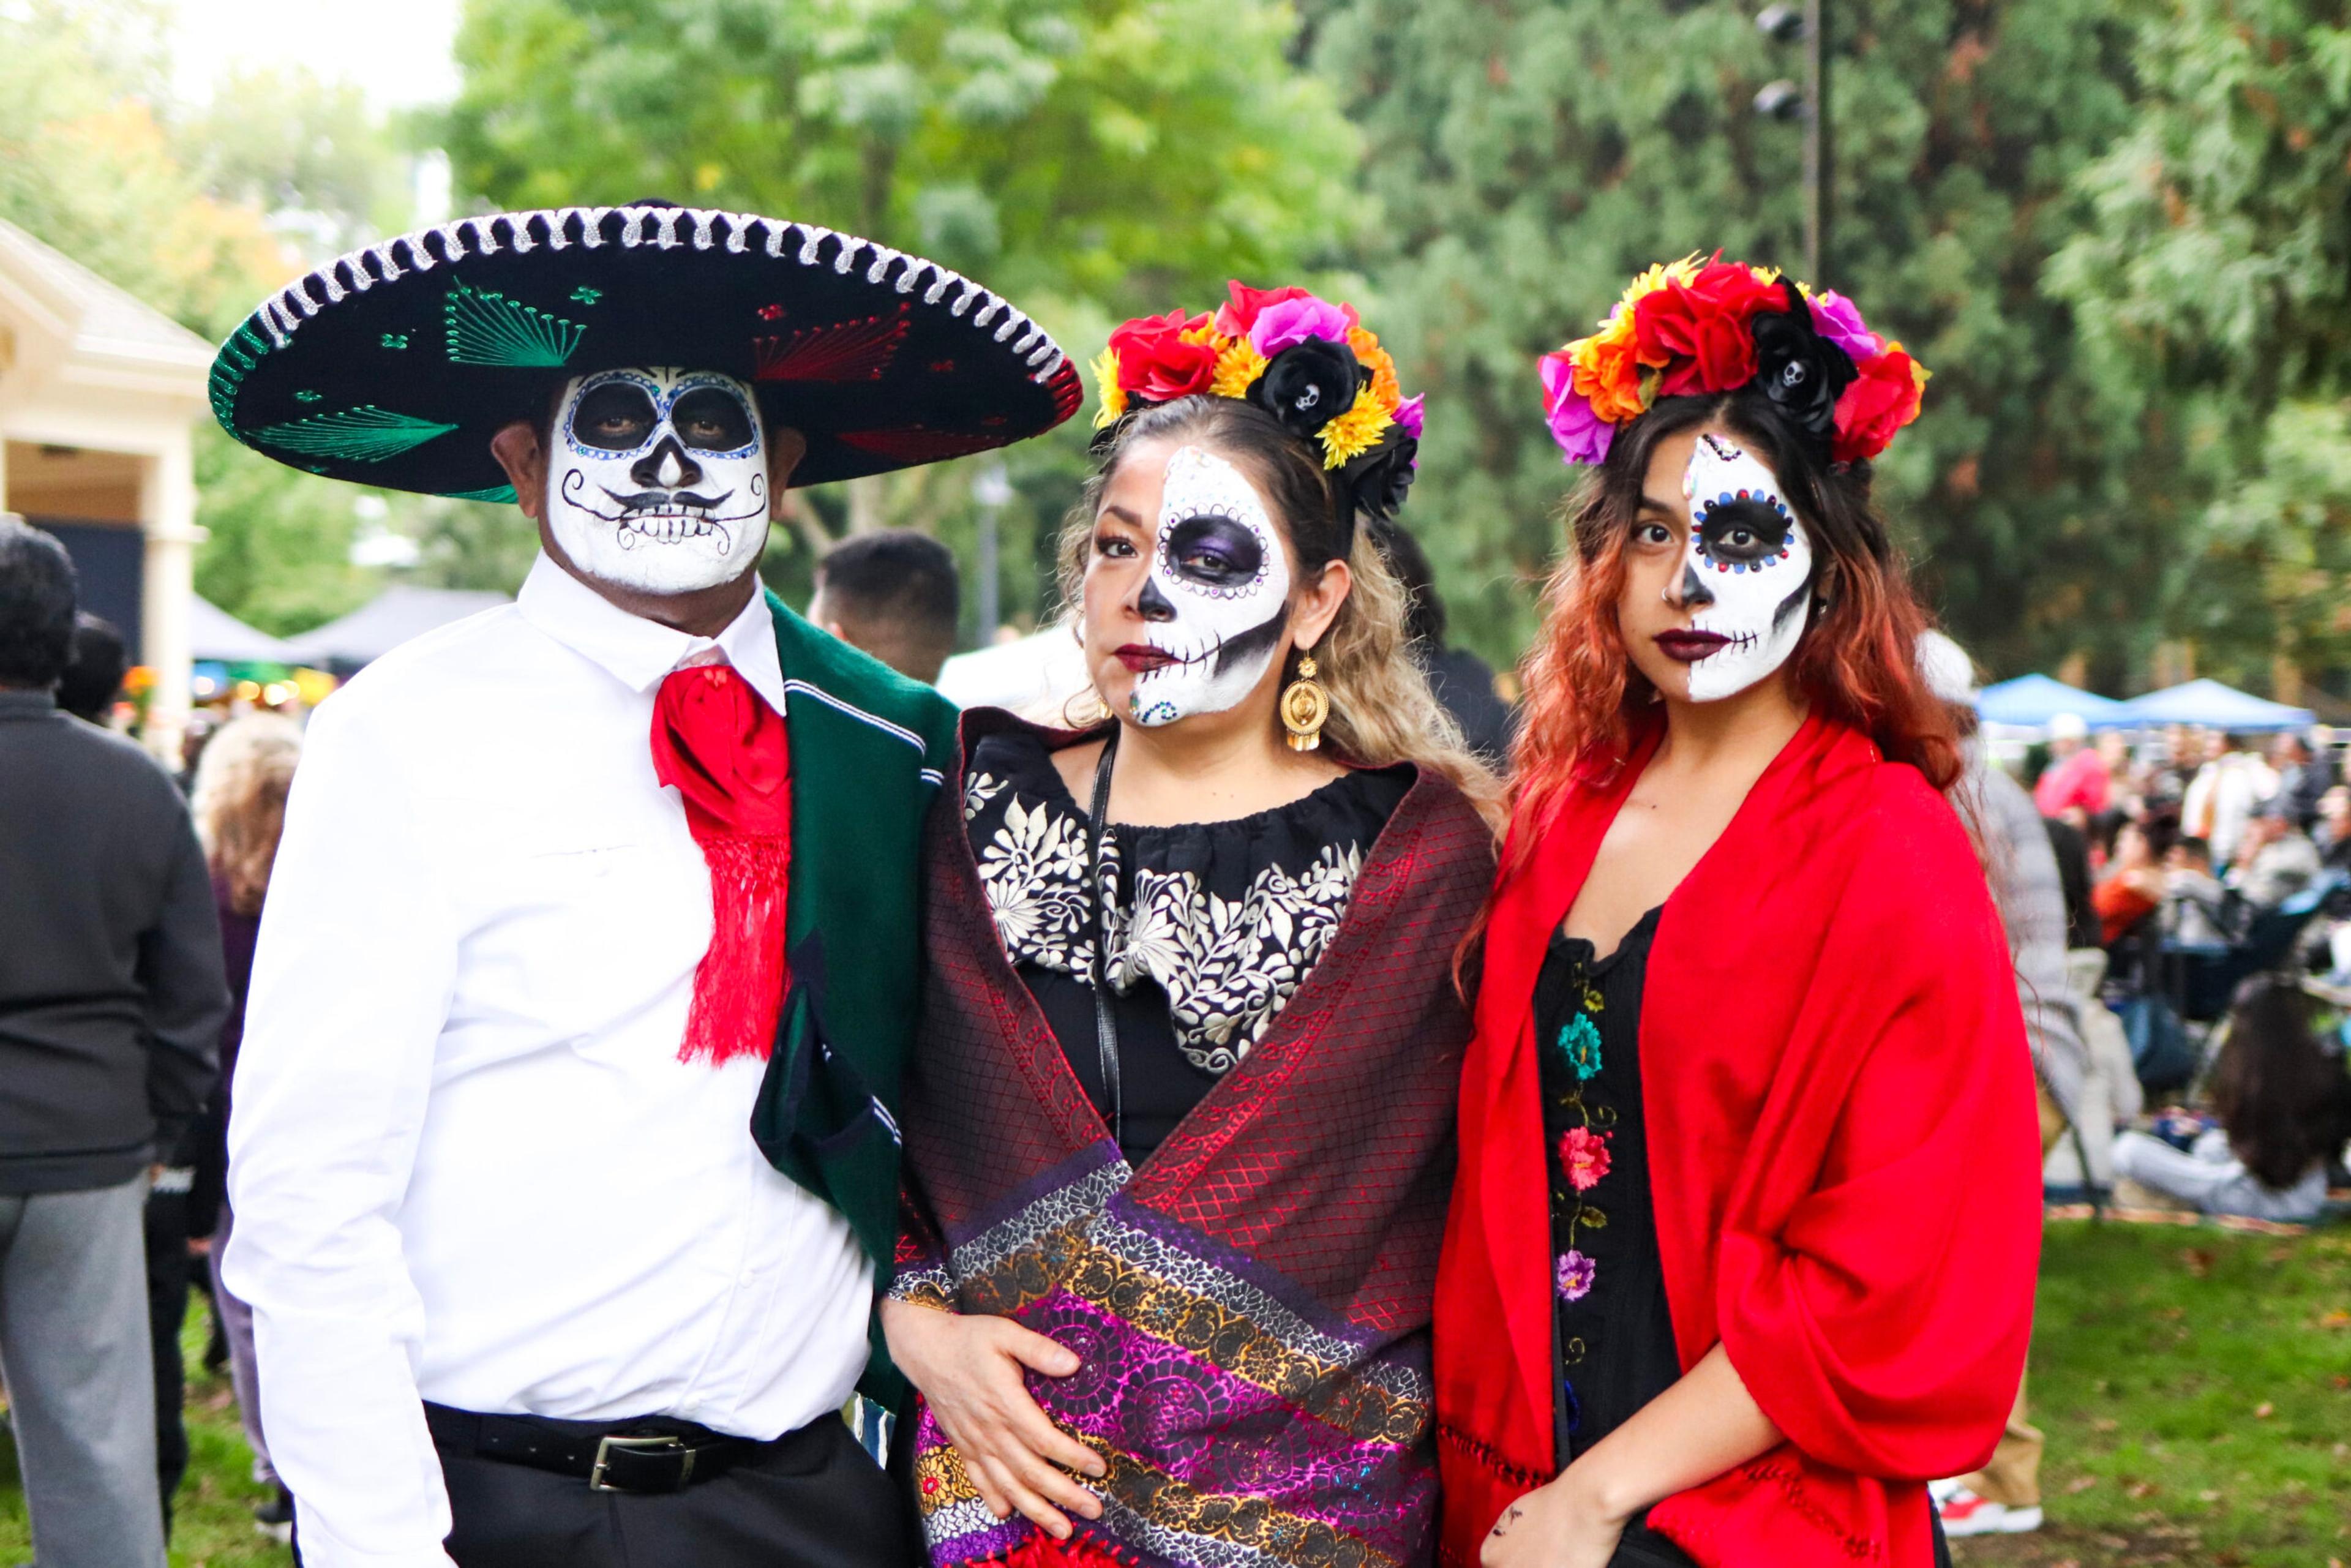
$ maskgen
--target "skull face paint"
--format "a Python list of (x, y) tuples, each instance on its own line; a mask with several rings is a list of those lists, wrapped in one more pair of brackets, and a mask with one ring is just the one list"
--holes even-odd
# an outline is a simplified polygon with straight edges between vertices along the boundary
[(1285, 549), (1260, 495), (1240, 470), (1221, 456), (1188, 444), (1176, 450), (1168, 460), (1154, 539), (1152, 565), (1137, 602), (1149, 629), (1147, 647), (1121, 656), (1138, 672), (1129, 706), (1134, 722), (1148, 727), (1164, 726), (1193, 715), (1229, 711), (1263, 677), (1287, 624), (1291, 573)]
[(714, 587), (737, 578), (756, 559), (767, 534), (768, 444), (756, 399), (746, 385), (724, 374), (661, 368), (609, 370), (569, 383), (555, 421), (548, 498), (550, 530), (576, 567), (601, 580), (653, 594), (677, 594)]
[(1682, 596), (1695, 632), (1721, 639), (1718, 646), (1690, 665), (1690, 700), (1704, 702), (1729, 697), (1769, 677), (1791, 657), (1808, 622), (1814, 552), (1806, 528), (1782, 497), (1777, 477), (1769, 465), (1726, 437), (1708, 433), (1700, 435), (1683, 480), (1690, 527), (1681, 570)]

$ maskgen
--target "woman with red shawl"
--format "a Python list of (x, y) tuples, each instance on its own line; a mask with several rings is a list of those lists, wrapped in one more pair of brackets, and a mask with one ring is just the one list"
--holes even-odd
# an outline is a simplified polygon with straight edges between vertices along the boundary
[(1460, 1166), (1439, 1275), (1435, 1360), (1443, 1485), (1442, 1562), (1489, 1568), (1785, 1568), (1859, 1563), (1919, 1568), (1944, 1558), (1925, 1482), (1981, 1464), (1999, 1437), (2023, 1372), (2038, 1245), (2038, 1135), (2032, 1073), (2008, 952), (1970, 832), (1946, 795), (1961, 772), (1954, 716), (1926, 689), (1914, 660), (1925, 619), (1868, 496), (1869, 462), (1916, 413), (1925, 373), (1838, 297), (1719, 258), (1649, 269), (1595, 334), (1545, 360), (1546, 408), (1569, 460), (1594, 465), (1531, 673), (1511, 830), (1488, 919), (1475, 1035), (1465, 1067)]

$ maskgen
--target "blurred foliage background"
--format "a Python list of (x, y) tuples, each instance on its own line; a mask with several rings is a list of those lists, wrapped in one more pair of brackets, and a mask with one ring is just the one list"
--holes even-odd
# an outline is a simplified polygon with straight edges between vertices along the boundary
[[(454, 102), (395, 117), (299, 69), (244, 73), (192, 105), (173, 99), (156, 48), (162, 0), (0, 0), (0, 214), (214, 338), (272, 286), (364, 237), (419, 222), (417, 170), (444, 163), (458, 210), (657, 196), (799, 216), (932, 255), (1012, 295), (1083, 361), (1124, 315), (1216, 303), (1226, 279), (1307, 282), (1359, 304), (1430, 404), (1422, 476), (1405, 517), (1435, 558), (1458, 637), (1500, 664), (1525, 646), (1571, 479), (1542, 430), (1532, 361), (1597, 319), (1632, 270), (1697, 248), (1794, 266), (1801, 214), (1798, 128), (1757, 114), (1755, 91), (1799, 63), (1753, 27), (1750, 0), (467, 0)], [(1836, 225), (1824, 277), (1936, 371), (1923, 419), (1882, 465), (1878, 493), (1947, 622), (1998, 675), (2040, 667), (2119, 695), (2197, 673), (2351, 711), (2351, 0), (1834, 0)], [(352, 606), (385, 580), (512, 588), (534, 543), (514, 511), (327, 485), (207, 437), (199, 591), (256, 625), (293, 632)], [(770, 549), (771, 579), (799, 595), (815, 549), (849, 530), (892, 524), (927, 528), (975, 565), (975, 461), (807, 494)], [(1016, 624), (1050, 613), (1050, 540), (1084, 476), (1083, 416), (1006, 455), (1002, 605)]]

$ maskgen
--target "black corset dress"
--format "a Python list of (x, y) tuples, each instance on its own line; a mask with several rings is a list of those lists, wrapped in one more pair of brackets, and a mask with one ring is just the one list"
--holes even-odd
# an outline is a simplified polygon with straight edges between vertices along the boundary
[[(1363, 862), (1415, 777), (1410, 766), (1351, 772), (1290, 804), (1230, 821), (1157, 827), (1113, 824), (1104, 834), (1102, 877), (1108, 886), (1109, 977), (1121, 1051), (1123, 1155), (1138, 1166), (1203, 1096), (1262, 1039), (1336, 936)], [(1097, 1109), (1106, 1109), (1093, 998), (1094, 907), (1086, 894), (1087, 804), (1071, 797), (1041, 732), (1025, 728), (991, 733), (975, 744), (966, 769), (965, 823), (999, 938)]]

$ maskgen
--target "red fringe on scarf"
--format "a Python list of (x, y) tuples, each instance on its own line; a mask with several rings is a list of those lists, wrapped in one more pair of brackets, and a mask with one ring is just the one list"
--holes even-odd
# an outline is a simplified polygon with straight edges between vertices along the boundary
[(785, 722), (733, 667), (718, 663), (681, 668), (664, 679), (656, 701), (651, 739), (656, 778), (681, 792), (690, 831), (704, 854), (711, 879), (714, 926), (710, 946), (696, 968), (693, 998), (679, 1058), (720, 1062), (770, 1056), (785, 989), (790, 822), (789, 756)]

